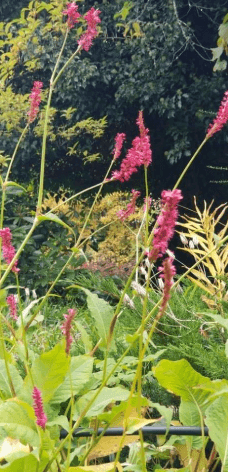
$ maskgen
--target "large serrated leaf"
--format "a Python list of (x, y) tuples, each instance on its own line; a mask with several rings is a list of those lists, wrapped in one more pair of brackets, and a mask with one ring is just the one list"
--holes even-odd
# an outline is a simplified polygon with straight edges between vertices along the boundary
[(89, 356), (84, 355), (80, 356), (74, 357), (71, 360), (71, 381), (69, 374), (67, 374), (63, 382), (56, 390), (51, 400), (51, 403), (55, 403), (59, 404), (64, 401), (71, 397), (71, 383), (72, 381), (72, 386), (73, 394), (76, 395), (81, 391), (84, 385), (88, 382), (90, 377), (92, 373), (94, 359)]

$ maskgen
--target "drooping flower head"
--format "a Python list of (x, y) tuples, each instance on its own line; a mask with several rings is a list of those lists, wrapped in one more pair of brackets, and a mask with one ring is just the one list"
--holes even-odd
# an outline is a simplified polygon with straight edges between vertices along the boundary
[(135, 212), (135, 207), (137, 198), (140, 196), (140, 192), (133, 189), (131, 192), (132, 194), (132, 198), (130, 202), (128, 204), (126, 209), (124, 211), (123, 209), (117, 212), (117, 217), (122, 221), (124, 221), (127, 217)]
[(6, 298), (7, 305), (9, 306), (10, 311), (10, 315), (13, 319), (17, 320), (18, 319), (17, 312), (17, 304), (16, 297), (12, 294)]
[(43, 86), (43, 83), (39, 81), (35, 81), (32, 88), (31, 93), (29, 97), (30, 104), (30, 108), (28, 114), (28, 119), (29, 123), (32, 123), (36, 118), (39, 110), (39, 106), (41, 101), (41, 90)]
[(71, 344), (72, 344), (73, 339), (71, 335), (71, 325), (74, 317), (76, 313), (76, 310), (74, 309), (68, 309), (68, 315), (66, 314), (63, 315), (65, 319), (65, 322), (62, 324), (61, 329), (62, 333), (65, 335), (66, 341), (66, 346), (65, 350), (67, 355), (69, 354)]
[(112, 175), (112, 179), (120, 180), (121, 182), (128, 181), (133, 173), (137, 172), (138, 168), (142, 165), (147, 167), (152, 161), (152, 153), (150, 143), (150, 139), (148, 134), (149, 130), (144, 126), (143, 115), (142, 111), (140, 111), (136, 122), (139, 127), (140, 135), (135, 138), (132, 142), (132, 147), (128, 151), (126, 156), (121, 163), (120, 170), (118, 171), (114, 171)]
[(221, 103), (216, 117), (213, 121), (209, 126), (207, 131), (206, 138), (210, 138), (211, 137), (217, 132), (221, 130), (228, 120), (228, 91), (226, 91), (224, 95), (223, 99)]
[(47, 420), (47, 416), (46, 416), (44, 411), (42, 398), (40, 390), (35, 386), (33, 389), (32, 398), (33, 396), (33, 406), (34, 410), (37, 420), (36, 422), (38, 426), (40, 426), (44, 431), (45, 429), (45, 428)]
[[(11, 232), (9, 228), (5, 228), (1, 230), (0, 231), (0, 236), (2, 239), (2, 249), (3, 257), (7, 263), (9, 265), (14, 257), (16, 252), (14, 247), (11, 245), (12, 236)], [(15, 273), (18, 273), (20, 269), (18, 268), (17, 267), (18, 261), (16, 260), (11, 270)]]
[(83, 50), (88, 51), (92, 45), (93, 40), (98, 34), (97, 26), (101, 21), (100, 17), (99, 19), (99, 13), (100, 15), (101, 11), (96, 9), (93, 7), (84, 15), (84, 19), (85, 19), (87, 24), (87, 28), (85, 32), (78, 41), (78, 45), (80, 45)]
[(176, 270), (174, 265), (173, 264), (174, 256), (173, 254), (167, 258), (163, 261), (162, 266), (157, 269), (161, 271), (160, 276), (164, 281), (164, 288), (162, 302), (159, 309), (158, 318), (161, 318), (164, 313), (167, 303), (170, 297), (170, 291), (173, 284), (173, 277), (176, 273)]
[(118, 159), (121, 153), (122, 148), (124, 140), (126, 139), (126, 134), (124, 133), (117, 133), (117, 134), (115, 138), (115, 145), (113, 153), (114, 154), (114, 158), (115, 160)]
[(79, 12), (77, 11), (78, 9), (78, 5), (74, 4), (76, 3), (74, 2), (67, 4), (67, 9), (62, 12), (63, 15), (67, 15), (67, 25), (69, 29), (72, 29), (74, 26), (78, 21), (81, 16)]
[(148, 257), (151, 262), (154, 262), (165, 253), (168, 247), (168, 244), (174, 233), (174, 228), (177, 220), (178, 214), (177, 206), (179, 202), (182, 198), (181, 190), (177, 189), (171, 191), (163, 191), (161, 195), (162, 199), (162, 207), (161, 212), (158, 217), (156, 223), (157, 226), (154, 231), (154, 235), (152, 245), (152, 250), (147, 253)]

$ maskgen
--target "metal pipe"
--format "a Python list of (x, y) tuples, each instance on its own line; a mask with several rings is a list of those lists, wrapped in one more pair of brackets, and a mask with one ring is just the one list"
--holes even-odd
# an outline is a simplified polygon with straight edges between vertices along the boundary
[[(195, 436), (202, 436), (202, 432), (201, 427), (187, 426), (172, 426), (168, 429), (164, 426), (158, 426), (154, 425), (152, 426), (146, 426), (141, 428), (143, 436), (160, 435), (172, 435)], [(72, 435), (75, 437), (91, 437), (94, 431), (93, 429), (77, 428)], [(104, 436), (122, 436), (124, 432), (124, 429), (120, 427), (114, 428), (108, 428), (104, 434)], [(66, 430), (62, 429), (60, 432), (60, 439), (65, 438), (68, 434)], [(208, 436), (208, 428), (204, 426), (204, 436)], [(103, 432), (103, 428), (98, 428), (97, 435), (99, 435)], [(134, 435), (138, 435), (138, 431), (136, 431), (131, 434)]]

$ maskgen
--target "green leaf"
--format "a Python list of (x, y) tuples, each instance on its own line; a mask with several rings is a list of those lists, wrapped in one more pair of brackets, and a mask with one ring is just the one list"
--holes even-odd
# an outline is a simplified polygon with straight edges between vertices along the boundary
[(27, 192), (25, 188), (21, 185), (18, 184), (18, 183), (11, 181), (9, 181), (3, 184), (7, 187), (16, 187), (22, 190), (22, 191)]
[(15, 398), (14, 398), (0, 404), (0, 427), (3, 427), (6, 432), (10, 437), (18, 439), (25, 444), (29, 444), (33, 446), (39, 446), (39, 438), (35, 421), (35, 416), (34, 411), (32, 407), (26, 403)]
[(208, 378), (203, 376), (195, 371), (185, 359), (178, 361), (161, 360), (155, 368), (153, 368), (153, 372), (159, 383), (165, 388), (176, 395), (180, 396), (183, 401), (196, 404), (198, 415), (197, 424), (200, 424), (203, 413), (212, 400), (212, 393), (202, 388), (195, 388), (203, 384), (206, 388), (207, 385), (213, 385), (213, 382)]
[(211, 48), (212, 54), (212, 61), (217, 60), (215, 59), (219, 59), (223, 52), (223, 47), (221, 46), (215, 48)]
[(215, 444), (217, 450), (222, 461), (222, 472), (228, 472), (228, 396), (222, 396), (217, 399), (210, 405), (206, 411), (206, 415), (205, 422), (209, 429), (209, 433), (210, 437)]
[(62, 384), (56, 389), (54, 394), (51, 400), (51, 403), (55, 403), (59, 404), (64, 401), (71, 397), (71, 383), (72, 381), (72, 386), (73, 394), (76, 395), (83, 389), (84, 385), (88, 382), (90, 377), (92, 373), (94, 359), (92, 357), (84, 355), (79, 356), (71, 358), (71, 380), (69, 374), (67, 374)]
[[(5, 361), (1, 359), (0, 362), (0, 391), (4, 394), (5, 398), (11, 398), (12, 396), (11, 390), (5, 365)], [(15, 366), (11, 364), (8, 365), (8, 366), (15, 392), (16, 392), (17, 395), (21, 389), (23, 384), (23, 380), (19, 374)]]
[(52, 221), (64, 227), (70, 231), (70, 232), (74, 233), (73, 229), (59, 218), (58, 216), (52, 213), (48, 213), (47, 215), (39, 215), (37, 218), (39, 222), (44, 221)]
[[(35, 386), (40, 389), (42, 394), (42, 398), (44, 402), (49, 402), (52, 398), (56, 390), (62, 383), (68, 371), (70, 359), (66, 355), (64, 348), (61, 344), (57, 344), (51, 351), (41, 354), (33, 363), (31, 370), (32, 375)], [(31, 378), (29, 374), (24, 381), (24, 386), (20, 396), (23, 396), (23, 390), (25, 390), (26, 400), (27, 398), (29, 402), (28, 395), (32, 396), (31, 395), (33, 387), (31, 383)]]
[(80, 322), (76, 320), (75, 323), (76, 328), (77, 328), (81, 335), (81, 339), (85, 347), (85, 349), (88, 353), (89, 352), (92, 350), (93, 346), (91, 338), (84, 327)]
[(113, 307), (110, 306), (108, 302), (100, 298), (94, 293), (90, 292), (88, 289), (81, 287), (76, 287), (81, 289), (86, 293), (87, 297), (87, 302), (89, 310), (95, 322), (96, 327), (99, 335), (102, 340), (103, 344), (107, 345), (108, 337), (109, 330), (112, 319), (113, 319), (114, 311)]
[(4, 471), (9, 472), (33, 472), (37, 472), (37, 467), (38, 461), (35, 457), (33, 453), (26, 455), (15, 460), (11, 463), (3, 467)]
[[(128, 399), (130, 392), (125, 389), (120, 387), (116, 387), (112, 388), (104, 387), (98, 395), (89, 409), (85, 416), (90, 417), (96, 416), (101, 413), (102, 413), (106, 406), (114, 402), (119, 401), (123, 401)], [(81, 396), (75, 405), (75, 414), (73, 419), (77, 419), (80, 412), (84, 410), (88, 403), (96, 393), (96, 390), (89, 392), (83, 396)]]
[[(192, 402), (187, 402), (182, 400), (181, 403), (179, 410), (179, 416), (181, 423), (185, 426), (201, 426), (201, 425), (198, 408), (196, 404)], [(198, 437), (190, 436), (186, 439), (188, 443), (190, 449), (201, 449), (203, 446), (203, 441), (202, 437)]]

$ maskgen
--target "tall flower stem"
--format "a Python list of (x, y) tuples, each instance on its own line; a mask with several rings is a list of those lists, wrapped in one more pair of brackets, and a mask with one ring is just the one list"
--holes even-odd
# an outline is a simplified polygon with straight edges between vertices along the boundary
[(182, 172), (176, 183), (173, 188), (174, 191), (177, 187), (178, 187), (184, 176), (188, 170), (192, 163), (199, 153), (203, 147), (206, 142), (207, 142), (209, 138), (207, 137), (204, 138), (204, 139), (193, 155), (188, 163)]
[(113, 158), (107, 171), (102, 183), (101, 182), (100, 187), (93, 201), (93, 203), (85, 220), (84, 224), (77, 241), (76, 244), (76, 246), (77, 248), (83, 236), (84, 231), (86, 227), (92, 213), (98, 199), (100, 195), (104, 185), (107, 181), (107, 178), (113, 165), (115, 161), (115, 159)]

